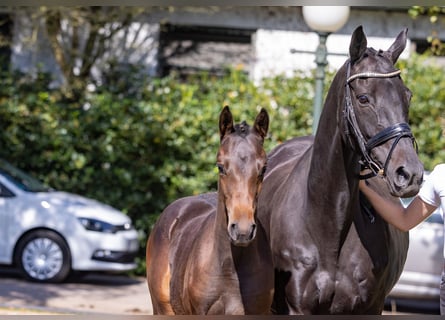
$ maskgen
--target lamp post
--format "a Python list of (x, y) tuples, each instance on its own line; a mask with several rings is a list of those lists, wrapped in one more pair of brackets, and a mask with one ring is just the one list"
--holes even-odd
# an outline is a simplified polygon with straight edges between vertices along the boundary
[(302, 11), (304, 20), (308, 26), (318, 34), (319, 38), (319, 43), (316, 49), (315, 54), (316, 71), (315, 76), (315, 93), (313, 111), (313, 125), (312, 129), (314, 136), (317, 129), (322, 108), (325, 73), (325, 68), (327, 64), (327, 53), (326, 42), (329, 34), (337, 31), (345, 24), (349, 16), (349, 6), (303, 6)]

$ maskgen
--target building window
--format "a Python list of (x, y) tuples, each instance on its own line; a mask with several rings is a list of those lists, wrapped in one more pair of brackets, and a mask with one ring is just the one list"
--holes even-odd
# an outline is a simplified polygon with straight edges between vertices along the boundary
[(164, 76), (174, 71), (178, 72), (182, 77), (202, 71), (206, 71), (217, 75), (221, 75), (227, 67), (234, 67), (243, 69), (247, 72), (253, 56), (252, 39), (253, 30), (213, 27), (190, 26), (163, 24), (160, 29), (159, 42), (159, 75)]

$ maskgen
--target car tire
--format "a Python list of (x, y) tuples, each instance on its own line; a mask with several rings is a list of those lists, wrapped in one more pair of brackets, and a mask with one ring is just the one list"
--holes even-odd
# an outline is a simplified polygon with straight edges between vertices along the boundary
[(55, 232), (47, 230), (38, 230), (24, 236), (18, 243), (16, 253), (16, 263), (23, 275), (29, 280), (43, 283), (48, 282), (54, 283), (61, 282), (67, 278), (71, 270), (71, 260), (69, 248), (63, 238)]

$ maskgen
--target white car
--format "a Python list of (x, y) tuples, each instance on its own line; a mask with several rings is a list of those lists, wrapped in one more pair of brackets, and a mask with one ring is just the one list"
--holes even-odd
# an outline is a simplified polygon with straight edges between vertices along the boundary
[(52, 190), (0, 158), (0, 264), (17, 266), (28, 279), (41, 282), (61, 282), (73, 271), (106, 271), (119, 272), (128, 271), (136, 268), (135, 258), (139, 247), (138, 234), (134, 228), (129, 217), (117, 210), (100, 202), (77, 195)]

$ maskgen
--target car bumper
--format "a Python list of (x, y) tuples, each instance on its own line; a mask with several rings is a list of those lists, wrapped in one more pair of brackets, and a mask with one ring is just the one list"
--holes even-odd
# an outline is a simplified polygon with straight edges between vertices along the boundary
[(71, 252), (72, 258), (71, 266), (73, 270), (82, 271), (128, 271), (136, 268), (135, 258), (139, 248), (138, 233), (134, 230), (121, 231), (114, 234), (83, 230), (83, 237), (76, 237), (76, 240), (68, 240)]

